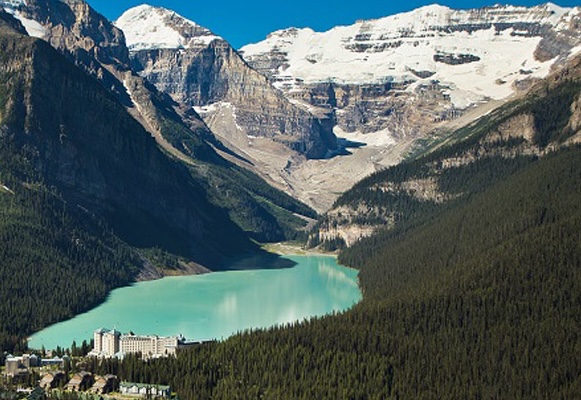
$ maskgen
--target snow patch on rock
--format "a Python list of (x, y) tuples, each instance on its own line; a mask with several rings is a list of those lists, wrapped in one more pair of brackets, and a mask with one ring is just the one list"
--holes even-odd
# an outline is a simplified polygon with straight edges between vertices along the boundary
[(20, 21), (26, 30), (29, 36), (43, 39), (46, 36), (47, 32), (46, 30), (41, 24), (34, 20), (25, 18), (19, 13), (14, 13), (14, 17)]
[(47, 31), (41, 24), (34, 20), (26, 18), (21, 14), (20, 9), (27, 6), (27, 3), (23, 0), (0, 0), (0, 7), (20, 21), (24, 27), (29, 36), (40, 38), (45, 38)]

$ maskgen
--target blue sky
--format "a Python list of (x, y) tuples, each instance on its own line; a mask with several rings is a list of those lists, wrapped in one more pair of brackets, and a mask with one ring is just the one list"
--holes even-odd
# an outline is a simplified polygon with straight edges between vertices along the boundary
[[(378, 18), (413, 9), (428, 4), (438, 3), (454, 8), (468, 8), (486, 6), (504, 1), (464, 0), (448, 0), (444, 1), (414, 0), (403, 1), (381, 0), (251, 0), (244, 1), (222, 0), (207, 1), (182, 0), (87, 0), (95, 9), (110, 19), (115, 20), (124, 10), (143, 3), (169, 8), (207, 28), (229, 41), (235, 48), (262, 40), (272, 31), (292, 27), (310, 27), (317, 31), (325, 31), (337, 25), (349, 25), (360, 19)], [(564, 0), (555, 2), (561, 6), (570, 6), (581, 5), (581, 0)], [(517, 0), (509, 3), (516, 5), (536, 5), (545, 1)]]

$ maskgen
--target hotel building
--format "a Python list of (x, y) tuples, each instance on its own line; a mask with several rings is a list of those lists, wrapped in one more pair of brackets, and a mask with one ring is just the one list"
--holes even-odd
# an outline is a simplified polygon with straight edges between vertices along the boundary
[(106, 357), (121, 356), (132, 353), (141, 353), (144, 358), (166, 356), (171, 354), (175, 354), (177, 349), (186, 343), (184, 337), (162, 337), (155, 335), (142, 336), (131, 333), (122, 335), (119, 331), (102, 328), (94, 331), (94, 349), (88, 354), (93, 356)]

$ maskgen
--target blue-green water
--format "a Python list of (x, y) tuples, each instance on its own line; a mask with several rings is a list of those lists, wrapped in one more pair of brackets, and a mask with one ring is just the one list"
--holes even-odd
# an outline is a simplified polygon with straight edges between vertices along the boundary
[(162, 336), (173, 336), (181, 334), (191, 341), (223, 339), (239, 331), (251, 328), (259, 328), (288, 323), (347, 309), (361, 300), (361, 293), (357, 283), (357, 271), (339, 266), (333, 257), (321, 256), (292, 256), (287, 258), (297, 263), (293, 268), (219, 272), (203, 275), (165, 278), (160, 280), (138, 283), (132, 286), (114, 290), (104, 304), (70, 320), (53, 325), (32, 336), (29, 342), (29, 347), (53, 349), (57, 346), (69, 348), (74, 339), (79, 344), (84, 340), (90, 341), (93, 331), (101, 327), (114, 328), (124, 333), (132, 331), (139, 335), (156, 334)]

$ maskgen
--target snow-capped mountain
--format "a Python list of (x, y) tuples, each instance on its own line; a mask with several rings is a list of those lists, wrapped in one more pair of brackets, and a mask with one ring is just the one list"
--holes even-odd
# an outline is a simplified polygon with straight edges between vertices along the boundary
[(269, 145), (284, 146), (310, 158), (322, 158), (335, 148), (336, 144), (332, 129), (307, 111), (294, 105), (263, 76), (249, 67), (238, 54), (227, 42), (210, 31), (168, 9), (143, 5), (127, 10), (115, 23), (124, 32), (131, 55), (133, 69), (185, 108), (195, 108), (214, 132), (237, 153), (246, 153), (248, 142), (254, 139), (267, 141)]
[[(193, 107), (226, 145), (252, 162), (256, 169), (320, 211), (328, 208), (338, 194), (369, 173), (398, 161), (414, 141), (461, 117), (468, 120), (482, 111), (472, 109), (483, 104), (489, 107), (526, 88), (536, 79), (546, 76), (553, 67), (567, 59), (580, 48), (581, 8), (568, 9), (548, 4), (531, 8), (502, 6), (460, 11), (437, 5), (424, 7), (411, 12), (334, 28), (327, 32), (317, 33), (310, 29), (290, 29), (274, 32), (263, 42), (245, 46), (237, 53), (226, 42), (209, 31), (169, 10), (144, 6), (127, 11), (115, 24), (126, 33), (133, 69), (185, 107)], [(332, 146), (331, 127), (338, 136), (368, 144), (365, 148), (353, 150), (353, 155), (323, 161), (303, 159), (301, 153), (315, 159), (325, 155)], [(283, 146), (292, 148), (296, 153), (285, 152)]]
[(13, 1), (0, 0), (0, 6), (19, 20), (30, 35), (40, 37), (66, 56), (80, 68), (101, 82), (103, 86), (123, 104), (127, 109), (159, 143), (163, 147), (169, 152), (182, 159), (192, 156), (199, 158), (214, 158), (215, 154), (205, 140), (215, 140), (207, 126), (197, 114), (191, 111), (181, 114), (168, 96), (158, 91), (131, 69), (131, 61), (123, 32), (83, 0), (31, 0)]
[(190, 49), (208, 46), (214, 39), (222, 40), (219, 36), (214, 35), (211, 31), (199, 25), (192, 21), (182, 17), (173, 11), (162, 8), (149, 6), (144, 4), (128, 10), (116, 21), (117, 25), (123, 29), (130, 51), (135, 51), (157, 49)]
[[(321, 33), (308, 29), (288, 29), (275, 32), (262, 42), (245, 46), (240, 50), (246, 61), (269, 78), (275, 86), (292, 97), (318, 105), (332, 106), (348, 115), (338, 115), (339, 126), (348, 132), (357, 129), (367, 132), (388, 129), (394, 134), (402, 133), (401, 120), (382, 118), (380, 110), (368, 104), (378, 100), (383, 109), (393, 108), (406, 119), (410, 118), (389, 93), (408, 96), (408, 104), (413, 101), (436, 121), (456, 116), (470, 106), (492, 99), (503, 99), (512, 94), (522, 81), (545, 77), (552, 67), (580, 49), (579, 23), (581, 19), (581, 8), (566, 9), (550, 3), (530, 8), (509, 6), (497, 6), (468, 10), (455, 10), (439, 5), (426, 6), (413, 11), (375, 20), (360, 21), (350, 26), (341, 26)], [(434, 108), (432, 102), (417, 104), (418, 99), (439, 97), (440, 106)], [(352, 94), (363, 85), (369, 85), (366, 94)], [(419, 129), (413, 123), (407, 133)], [(424, 126), (428, 121), (424, 117), (419, 125)]]
[[(290, 29), (274, 32), (263, 42), (245, 46), (238, 53), (224, 40), (207, 29), (167, 9), (142, 5), (127, 11), (116, 23), (117, 28), (81, 0), (0, 0), (0, 5), (18, 18), (30, 35), (42, 37), (103, 83), (162, 144), (173, 151), (199, 156), (183, 122), (201, 137), (210, 138), (212, 131), (238, 160), (248, 160), (253, 169), (320, 211), (326, 210), (340, 193), (371, 172), (397, 162), (415, 141), (433, 132), (466, 123), (523, 90), (567, 60), (581, 49), (581, 8), (562, 8), (552, 4), (533, 7), (496, 6), (471, 10), (454, 10), (438, 5), (423, 7), (411, 12), (334, 28), (326, 32), (317, 33), (310, 29)], [(346, 156), (322, 159), (333, 154), (337, 143), (334, 133), (343, 138), (367, 144)], [(177, 139), (173, 134), (177, 125), (189, 137)], [(76, 18), (64, 18), (71, 10)], [(167, 103), (168, 94), (176, 103)]]

